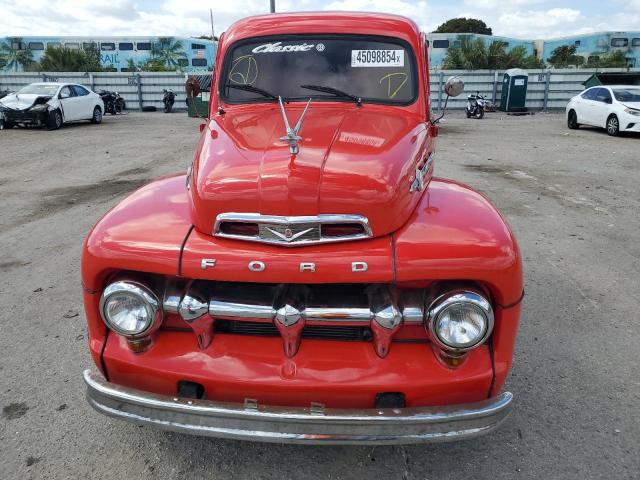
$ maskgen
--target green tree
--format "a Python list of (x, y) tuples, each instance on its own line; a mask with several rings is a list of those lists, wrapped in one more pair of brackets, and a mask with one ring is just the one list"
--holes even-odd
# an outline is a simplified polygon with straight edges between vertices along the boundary
[(153, 59), (161, 63), (168, 68), (168, 71), (177, 70), (181, 68), (179, 60), (187, 58), (182, 45), (181, 41), (175, 41), (173, 37), (160, 37), (158, 42), (153, 43), (151, 52)]
[(584, 64), (584, 58), (581, 56), (576, 54), (576, 45), (566, 46), (560, 46), (553, 50), (548, 60), (549, 64), (557, 68), (564, 68), (572, 66), (580, 66)]
[(23, 37), (7, 37), (7, 42), (0, 42), (0, 59), (4, 65), (4, 69), (8, 71), (13, 70), (15, 73), (21, 67), (26, 70), (32, 67), (34, 63), (32, 51), (28, 49), (14, 48), (14, 46), (24, 46)]
[(132, 72), (136, 72), (140, 70), (140, 68), (136, 65), (134, 60), (132, 59), (134, 58), (128, 58), (127, 63), (127, 67), (128, 71)]
[(145, 61), (140, 63), (138, 67), (141, 71), (150, 72), (170, 72), (175, 71), (175, 68), (171, 68), (166, 66), (162, 60), (155, 58), (150, 58)]
[(486, 25), (484, 21), (477, 19), (461, 17), (457, 18), (449, 19), (438, 27), (433, 33), (472, 33), (488, 35), (492, 35), (492, 29)]
[(460, 69), (465, 70), (488, 69), (529, 68), (543, 68), (545, 64), (533, 55), (529, 55), (525, 47), (517, 46), (507, 51), (505, 42), (499, 41), (493, 41), (488, 45), (481, 39), (473, 39), (466, 36), (460, 36), (457, 41), (448, 48), (443, 64), (444, 69)]
[(83, 50), (68, 49), (63, 47), (58, 47), (48, 46), (40, 62), (40, 68), (45, 71), (68, 72), (98, 72), (103, 70), (99, 60), (99, 55), (89, 49)]
[(618, 50), (611, 53), (600, 55), (594, 55), (596, 59), (595, 66), (602, 68), (623, 68), (628, 66), (628, 62), (623, 51)]

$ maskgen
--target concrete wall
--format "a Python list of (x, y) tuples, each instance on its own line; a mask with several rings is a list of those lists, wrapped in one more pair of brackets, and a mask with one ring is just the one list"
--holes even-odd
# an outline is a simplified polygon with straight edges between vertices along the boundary
[[(129, 109), (136, 109), (140, 107), (140, 97), (144, 106), (162, 107), (162, 88), (170, 88), (177, 94), (175, 108), (186, 108), (184, 84), (187, 77), (185, 74), (169, 73), (142, 73), (138, 74), (116, 73), (97, 73), (93, 74), (77, 73), (13, 73), (0, 75), (0, 90), (15, 90), (30, 83), (45, 81), (64, 81), (82, 84), (94, 89), (117, 90), (124, 98)], [(564, 70), (543, 70), (529, 71), (529, 78), (527, 98), (527, 107), (533, 110), (539, 110), (564, 108), (570, 98), (584, 89), (582, 83), (595, 72), (591, 69), (568, 69)], [(466, 95), (478, 91), (499, 105), (503, 75), (503, 71), (433, 71), (430, 76), (432, 108), (436, 111), (444, 105), (444, 97), (441, 93), (441, 86), (450, 76), (457, 75), (463, 78), (466, 86), (464, 95), (449, 100), (449, 108), (463, 108), (466, 102)], [(600, 71), (627, 71), (618, 69), (606, 69)], [(208, 94), (204, 93), (204, 100), (208, 100)], [(640, 72), (640, 67), (630, 71)]]

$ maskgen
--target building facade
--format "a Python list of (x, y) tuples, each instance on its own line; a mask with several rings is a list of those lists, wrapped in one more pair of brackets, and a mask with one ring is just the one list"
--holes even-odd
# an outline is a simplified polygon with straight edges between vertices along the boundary
[(137, 70), (152, 60), (159, 62), (169, 69), (187, 72), (204, 72), (212, 70), (217, 46), (216, 42), (196, 38), (176, 37), (151, 37), (145, 36), (123, 37), (47, 37), (29, 36), (27, 37), (8, 37), (0, 38), (0, 72), (14, 72), (23, 71), (30, 60), (37, 62), (41, 60), (47, 47), (63, 47), (74, 50), (86, 50), (93, 48), (98, 50), (103, 69), (107, 71), (129, 72)]

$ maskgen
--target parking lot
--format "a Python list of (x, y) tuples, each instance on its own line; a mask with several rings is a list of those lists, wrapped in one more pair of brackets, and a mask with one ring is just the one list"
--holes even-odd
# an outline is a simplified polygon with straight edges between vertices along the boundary
[(629, 479), (640, 478), (640, 319), (638, 304), (640, 300), (640, 136), (608, 137), (605, 132), (591, 129), (568, 130), (561, 113), (515, 117), (493, 112), (478, 122), (456, 112), (443, 120), (436, 158), (436, 175), (466, 182), (489, 196), (504, 214), (518, 237), (524, 260), (526, 295), (512, 374), (506, 386), (516, 397), (515, 411), (499, 431), (478, 439), (449, 444), (396, 447), (319, 447), (259, 444), (185, 436), (111, 420), (93, 411), (85, 402), (81, 371), (93, 365), (87, 350), (79, 271), (82, 240), (93, 224), (125, 194), (153, 178), (188, 168), (197, 139), (199, 119), (188, 119), (184, 113), (136, 113), (104, 119), (103, 125), (75, 124), (56, 131), (21, 129), (0, 131), (0, 399), (1, 478), (101, 478), (384, 479)]

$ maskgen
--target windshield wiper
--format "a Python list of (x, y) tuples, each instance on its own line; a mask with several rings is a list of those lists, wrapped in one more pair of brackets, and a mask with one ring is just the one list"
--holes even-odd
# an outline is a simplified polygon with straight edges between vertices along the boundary
[(265, 97), (270, 98), (274, 100), (278, 100), (278, 96), (275, 95), (263, 89), (249, 85), (245, 85), (225, 84), (226, 87), (240, 90), (259, 94)]
[(362, 98), (356, 96), (335, 88), (331, 87), (316, 85), (300, 85), (301, 88), (317, 91), (334, 95), (334, 96), (344, 98), (350, 99), (356, 102), (357, 106), (362, 106)]

